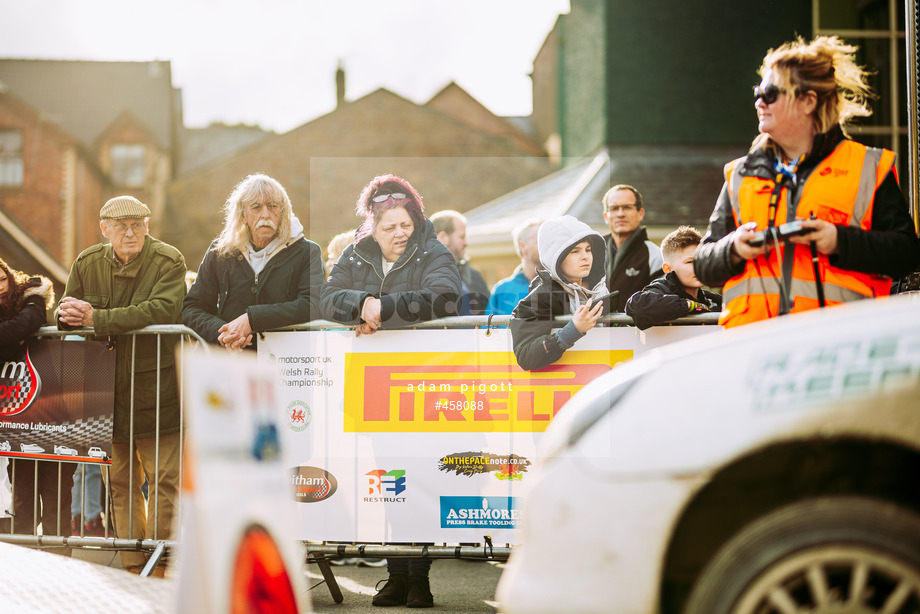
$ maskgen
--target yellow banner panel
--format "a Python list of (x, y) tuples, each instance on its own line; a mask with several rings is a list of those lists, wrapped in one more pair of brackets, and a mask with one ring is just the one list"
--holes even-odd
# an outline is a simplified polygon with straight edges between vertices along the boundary
[(517, 365), (513, 352), (452, 352), (348, 353), (345, 357), (344, 432), (420, 432), (443, 433), (496, 432), (542, 432), (564, 403), (585, 385), (618, 363), (633, 358), (633, 350), (586, 351), (568, 350), (557, 363), (536, 371), (524, 371)]

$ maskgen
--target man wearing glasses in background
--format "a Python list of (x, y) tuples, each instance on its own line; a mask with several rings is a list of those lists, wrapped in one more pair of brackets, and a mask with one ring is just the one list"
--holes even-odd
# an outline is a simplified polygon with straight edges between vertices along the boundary
[(303, 236), (303, 227), (293, 212), (291, 202), (285, 190), (278, 181), (264, 174), (246, 176), (234, 189), (224, 205), (225, 225), (219, 236), (209, 247), (182, 307), (182, 321), (209, 343), (218, 344), (229, 350), (255, 349), (258, 333), (319, 318), (319, 291), (324, 279), (321, 248)]
[[(134, 197), (120, 196), (106, 202), (100, 211), (100, 229), (110, 243), (100, 243), (83, 251), (76, 259), (71, 269), (62, 299), (55, 315), (59, 328), (66, 330), (92, 326), (94, 338), (107, 338), (114, 344), (116, 356), (114, 424), (111, 465), (109, 476), (117, 538), (171, 540), (173, 519), (178, 500), (180, 437), (180, 420), (176, 371), (174, 365), (175, 336), (162, 336), (159, 346), (154, 335), (139, 335), (134, 339), (125, 333), (152, 325), (177, 324), (186, 289), (184, 257), (177, 249), (148, 235), (150, 209)], [(143, 552), (120, 551), (121, 567), (139, 574), (147, 560)], [(145, 513), (142, 487), (145, 476), (149, 484), (149, 513)], [(165, 568), (161, 566), (154, 573), (161, 576)]]
[(643, 289), (652, 280), (662, 275), (663, 258), (659, 247), (649, 241), (646, 228), (640, 225), (645, 213), (641, 193), (631, 185), (620, 184), (609, 189), (603, 197), (604, 217), (612, 233), (604, 237), (607, 245), (606, 270), (607, 287), (611, 291), (620, 291), (614, 303), (615, 311), (621, 311), (632, 294)]

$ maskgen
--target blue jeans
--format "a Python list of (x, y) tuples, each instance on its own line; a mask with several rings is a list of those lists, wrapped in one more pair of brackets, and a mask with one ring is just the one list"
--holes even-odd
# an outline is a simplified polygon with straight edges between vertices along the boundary
[[(85, 463), (78, 466), (73, 475), (73, 480), (71, 510), (72, 517), (81, 516), (85, 520), (96, 518), (101, 514), (103, 509), (100, 494), (102, 486), (102, 478), (101, 467), (94, 463)], [(82, 497), (81, 487), (84, 487), (84, 470), (85, 472), (85, 489), (86, 497)]]

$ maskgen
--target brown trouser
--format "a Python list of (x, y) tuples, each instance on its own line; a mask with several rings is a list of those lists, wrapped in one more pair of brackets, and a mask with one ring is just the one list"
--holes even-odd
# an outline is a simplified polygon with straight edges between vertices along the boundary
[[(37, 461), (18, 459), (10, 459), (7, 469), (10, 480), (13, 484), (13, 507), (12, 530), (13, 534), (23, 534), (36, 535), (38, 525), (42, 524), (42, 534), (47, 536), (56, 535), (69, 536), (71, 532), (70, 514), (71, 500), (71, 491), (73, 484), (74, 463), (47, 461)], [(52, 548), (46, 550), (70, 556), (70, 548)]]
[[(178, 506), (181, 439), (180, 432), (159, 437), (159, 467), (156, 463), (156, 438), (135, 439), (133, 459), (130, 454), (129, 443), (113, 443), (110, 476), (116, 537), (128, 539), (153, 539), (166, 540), (172, 538), (174, 517)], [(147, 554), (135, 551), (119, 551), (122, 568), (138, 572), (146, 565)], [(142, 487), (146, 477), (148, 484), (148, 499), (145, 505)], [(133, 465), (133, 476), (128, 473)]]

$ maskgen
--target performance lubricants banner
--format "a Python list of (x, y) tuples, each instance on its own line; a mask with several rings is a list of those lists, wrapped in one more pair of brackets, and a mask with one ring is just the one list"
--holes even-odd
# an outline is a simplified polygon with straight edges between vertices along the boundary
[(109, 455), (113, 428), (115, 351), (102, 341), (68, 341), (45, 339), (32, 339), (24, 346), (21, 355), (13, 360), (0, 362), (0, 455), (45, 460), (74, 460), (104, 463)]
[(258, 348), (260, 359), (276, 363), (281, 375), (278, 404), (285, 413), (281, 437), (283, 454), (290, 469), (290, 498), (300, 520), (297, 539), (357, 542), (483, 542), (487, 534), (495, 544), (515, 543), (515, 531), (521, 520), (520, 495), (537, 463), (536, 444), (557, 412), (578, 390), (616, 365), (646, 350), (676, 340), (720, 330), (711, 326), (660, 327), (643, 333), (634, 328), (594, 328), (556, 364), (529, 373), (517, 366), (508, 329), (429, 330), (385, 331), (356, 338), (353, 330), (268, 333)]

